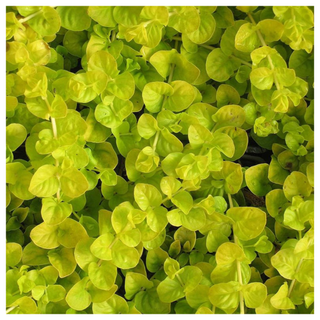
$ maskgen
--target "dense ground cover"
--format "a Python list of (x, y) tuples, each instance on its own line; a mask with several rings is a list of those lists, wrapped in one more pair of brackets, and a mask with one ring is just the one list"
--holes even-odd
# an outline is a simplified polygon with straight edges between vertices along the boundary
[(6, 148), (7, 313), (238, 313), (313, 313), (314, 269), (314, 194), (313, 8), (308, 7), (41, 7), (7, 7)]

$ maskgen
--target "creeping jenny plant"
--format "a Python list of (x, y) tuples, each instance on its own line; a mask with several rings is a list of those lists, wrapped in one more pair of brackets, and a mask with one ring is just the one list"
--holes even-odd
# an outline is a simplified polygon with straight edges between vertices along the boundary
[(314, 195), (313, 8), (304, 6), (294, 7), (190, 7), (143, 7), (7, 6), (6, 143), (7, 313), (83, 313), (87, 314), (134, 313), (215, 313), (298, 314), (313, 313), (314, 261)]

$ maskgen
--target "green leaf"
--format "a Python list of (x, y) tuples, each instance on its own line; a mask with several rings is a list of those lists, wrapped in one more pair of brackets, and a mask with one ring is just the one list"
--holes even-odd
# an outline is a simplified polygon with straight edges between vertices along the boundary
[(183, 288), (177, 279), (171, 279), (167, 277), (166, 279), (161, 282), (157, 288), (157, 292), (159, 297), (162, 302), (169, 303), (176, 301), (184, 297), (185, 295)]
[(297, 171), (294, 171), (288, 176), (284, 182), (283, 189), (285, 195), (288, 200), (291, 200), (294, 196), (298, 195), (303, 197), (307, 197), (311, 194), (312, 190), (312, 188), (309, 183), (306, 176), (302, 173)]
[(186, 214), (188, 214), (193, 206), (193, 199), (191, 195), (186, 191), (182, 191), (180, 192), (174, 196), (173, 196), (171, 200), (174, 205), (176, 206)]
[(170, 312), (170, 303), (165, 303), (160, 300), (158, 295), (157, 290), (154, 286), (153, 288), (142, 291), (136, 294), (135, 299), (136, 308), (142, 313), (145, 314), (151, 314), (155, 313), (160, 314), (166, 314)]
[(174, 90), (172, 86), (166, 83), (160, 82), (150, 82), (145, 85), (142, 92), (142, 97), (146, 107), (148, 111), (152, 113), (156, 113), (160, 111), (162, 109), (165, 98), (166, 97), (171, 96), (174, 92)]
[(272, 188), (269, 182), (268, 176), (269, 166), (268, 164), (258, 164), (260, 165), (256, 165), (249, 168), (245, 171), (245, 177), (246, 183), (248, 187), (252, 193), (258, 196), (265, 196)]
[(169, 21), (168, 26), (173, 28), (177, 30), (178, 32), (185, 33), (192, 32), (199, 28), (200, 24), (200, 16), (196, 8), (195, 7), (187, 6), (181, 6), (179, 7), (173, 7), (172, 13), (171, 13)]
[(102, 260), (111, 260), (111, 251), (110, 247), (114, 240), (114, 236), (109, 233), (105, 233), (101, 235), (90, 245), (90, 250), (94, 256)]
[(135, 88), (135, 82), (133, 77), (130, 72), (125, 72), (115, 77), (114, 79), (110, 80), (107, 84), (107, 90), (120, 99), (125, 100), (129, 99), (133, 96)]
[(97, 303), (93, 303), (93, 313), (96, 314), (126, 314), (129, 312), (129, 308), (127, 303), (125, 299), (115, 294), (107, 300), (103, 302)]
[(196, 97), (196, 92), (193, 87), (188, 83), (184, 81), (172, 81), (171, 85), (173, 89), (173, 93), (164, 101), (163, 106), (166, 109), (176, 112), (181, 112), (181, 111), (186, 109), (192, 104)]
[(300, 259), (299, 256), (298, 256), (294, 254), (294, 250), (291, 248), (285, 248), (287, 249), (282, 249), (275, 254), (271, 259), (272, 266), (274, 266), (283, 277), (287, 279), (294, 279), (295, 273), (296, 273), (296, 269)]
[(148, 280), (148, 278), (140, 273), (129, 272), (126, 274), (125, 283), (125, 295), (126, 299), (130, 300), (140, 291), (144, 289), (150, 289), (154, 286), (152, 282), (153, 281)]
[(9, 307), (13, 307), (15, 308), (8, 313), (10, 314), (35, 314), (37, 311), (37, 306), (35, 302), (31, 297), (25, 297), (27, 296), (19, 298), (9, 305)]
[(256, 87), (261, 90), (269, 90), (272, 88), (274, 80), (274, 72), (270, 69), (265, 67), (261, 67), (253, 70), (250, 74), (250, 80), (252, 84)]
[(137, 129), (139, 133), (139, 135), (145, 139), (149, 139), (155, 135), (158, 130), (158, 125), (156, 119), (149, 114), (143, 114), (139, 119), (137, 126)]
[(57, 199), (53, 198), (44, 198), (43, 197), (42, 202), (41, 214), (44, 221), (47, 225), (57, 225), (64, 221), (65, 219), (69, 217), (72, 212), (72, 205), (69, 204), (64, 202), (59, 202)]
[(22, 248), (20, 244), (12, 242), (8, 243), (6, 243), (6, 265), (12, 267), (16, 266), (20, 261), (22, 257)]
[(47, 292), (48, 300), (51, 302), (56, 302), (60, 301), (64, 299), (66, 294), (66, 291), (64, 287), (60, 285), (49, 285), (47, 288)]
[(88, 266), (89, 266), (91, 262), (97, 262), (98, 260), (91, 252), (90, 250), (92, 243), (96, 240), (92, 238), (85, 238), (81, 240), (76, 244), (76, 245), (74, 253), (75, 259), (79, 267), (83, 270), (87, 272), (88, 270)]
[(227, 214), (234, 222), (233, 227), (235, 235), (241, 240), (245, 240), (246, 241), (254, 238), (261, 234), (264, 229), (266, 222), (266, 214), (261, 210), (257, 208), (251, 207), (235, 207), (228, 210)]
[(266, 42), (272, 42), (280, 40), (283, 34), (284, 30), (284, 25), (280, 22), (276, 20), (272, 19), (263, 19), (265, 20), (261, 20), (258, 24), (259, 29), (260, 27), (260, 32), (261, 32)]
[(91, 23), (91, 19), (88, 15), (87, 11), (89, 7), (81, 6), (58, 6), (57, 8), (57, 12), (59, 13), (61, 20), (61, 26), (69, 30), (76, 31), (80, 31), (85, 30), (89, 28)]
[(114, 7), (110, 6), (89, 6), (88, 9), (88, 15), (95, 21), (100, 25), (104, 26), (105, 27), (115, 27), (116, 23), (113, 17), (113, 11)]
[(107, 261), (103, 261), (99, 263), (92, 261), (88, 266), (88, 274), (90, 279), (94, 285), (98, 288), (102, 290), (109, 290), (114, 284), (116, 279), (117, 273), (117, 269), (113, 264), (113, 263)]
[(230, 126), (241, 127), (245, 121), (245, 114), (244, 109), (237, 105), (226, 105), (228, 106), (224, 106), (217, 111), (212, 117), (213, 119), (216, 123), (216, 129), (227, 126)]
[(224, 243), (220, 245), (216, 253), (216, 263), (219, 265), (227, 265), (231, 264), (235, 261), (237, 261), (241, 262), (246, 260), (246, 258), (243, 251), (239, 246), (239, 245), (230, 242), (228, 243)]
[(59, 246), (58, 235), (58, 226), (56, 225), (52, 226), (48, 225), (45, 223), (41, 223), (35, 227), (31, 230), (30, 237), (35, 244), (37, 246), (41, 248), (48, 249), (53, 249)]
[(120, 241), (117, 241), (112, 248), (112, 258), (113, 262), (118, 268), (125, 269), (129, 269), (133, 268), (137, 265), (139, 261), (140, 255), (137, 249), (135, 248), (129, 247), (124, 244)]
[(58, 270), (60, 278), (64, 278), (68, 276), (73, 273), (76, 268), (77, 264), (74, 257), (73, 249), (65, 248), (61, 247), (63, 248), (59, 248), (49, 251), (48, 254), (49, 260), (53, 267), (54, 267)]
[(70, 218), (68, 218), (61, 222), (58, 226), (58, 237), (59, 243), (65, 247), (70, 248), (74, 248), (78, 242), (79, 241), (88, 237), (88, 235), (84, 227), (78, 222)]
[(214, 80), (218, 82), (224, 82), (228, 80), (233, 74), (236, 69), (240, 66), (240, 62), (231, 58), (225, 54), (224, 55), (223, 51), (219, 48), (212, 50), (210, 54), (208, 55), (206, 63), (206, 70), (209, 77)]
[(267, 297), (267, 288), (264, 284), (260, 283), (254, 283), (254, 282), (246, 285), (243, 289), (243, 294), (246, 306), (249, 308), (257, 308), (261, 306)]
[(71, 308), (75, 310), (80, 311), (85, 309), (90, 305), (92, 300), (90, 295), (86, 289), (88, 281), (89, 281), (89, 277), (84, 278), (78, 282), (71, 288), (66, 297), (66, 301)]
[(6, 143), (10, 149), (11, 151), (15, 151), (25, 140), (27, 136), (27, 132), (25, 127), (23, 125), (16, 123), (11, 123), (13, 124), (9, 124), (6, 128)]
[(34, 30), (38, 33), (43, 36), (48, 36), (56, 34), (59, 30), (61, 25), (61, 20), (59, 15), (55, 9), (51, 7), (47, 6), (44, 6), (41, 13), (37, 15), (33, 18), (28, 21), (28, 25)]
[(251, 52), (255, 49), (260, 46), (260, 41), (256, 31), (258, 30), (258, 27), (253, 25), (252, 23), (246, 23), (241, 26), (236, 35), (235, 40), (235, 48), (240, 51), (243, 52)]
[(114, 100), (107, 104), (102, 103), (97, 105), (95, 112), (95, 117), (97, 121), (106, 127), (113, 129), (118, 127), (122, 124), (123, 120), (129, 116), (132, 112), (133, 108), (133, 103), (129, 100), (122, 100), (116, 97), (115, 96)]
[(29, 190), (31, 193), (39, 197), (49, 197), (53, 195), (58, 192), (59, 186), (59, 181), (58, 176), (60, 172), (60, 168), (52, 165), (44, 165), (37, 170), (33, 176), (30, 183)]
[(286, 310), (295, 309), (295, 307), (294, 305), (288, 296), (288, 285), (286, 281), (280, 288), (276, 294), (270, 299), (270, 302), (273, 307), (277, 309)]
[(135, 200), (141, 209), (145, 211), (146, 210), (151, 207), (157, 207), (161, 205), (162, 198), (161, 194), (157, 188), (152, 185), (139, 183), (135, 186), (134, 191), (134, 196)]
[(209, 299), (212, 304), (217, 307), (221, 309), (226, 309), (237, 308), (237, 307), (239, 303), (239, 292), (241, 289), (240, 285), (238, 282), (230, 281), (231, 282), (218, 284), (212, 286), (209, 291)]

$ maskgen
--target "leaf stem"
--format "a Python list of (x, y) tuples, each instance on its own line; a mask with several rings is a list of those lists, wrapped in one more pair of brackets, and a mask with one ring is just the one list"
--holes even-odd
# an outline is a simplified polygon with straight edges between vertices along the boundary
[(118, 240), (117, 235), (112, 242), (108, 247), (108, 249), (111, 249), (113, 246)]
[[(296, 279), (293, 279), (291, 282), (288, 292), (288, 298), (289, 298), (292, 292), (296, 282)], [(296, 274), (299, 270), (304, 259), (300, 259), (300, 260), (296, 268), (295, 272)]]
[(19, 306), (16, 305), (14, 306), (13, 306), (9, 308), (6, 310), (6, 314), (10, 313), (12, 311)]
[[(240, 61), (241, 63), (251, 68), (252, 68), (252, 64), (251, 64), (248, 62), (244, 60), (233, 55), (228, 56), (232, 58), (232, 59)], [(217, 48), (209, 45), (203, 44), (199, 44), (199, 46), (207, 49), (212, 51), (213, 50)], [(178, 37), (174, 37), (171, 39), (178, 41), (182, 41), (182, 38)]]
[(173, 75), (175, 67), (175, 65), (173, 64), (171, 64), (171, 68), (168, 80), (167, 82), (170, 83), (172, 82)]
[[(237, 260), (237, 270), (238, 280), (241, 286), (243, 285), (241, 269), (241, 265), (240, 261)], [(240, 309), (240, 314), (244, 314), (244, 300), (242, 291), (239, 291)], [(230, 208), (234, 208), (233, 203), (232, 197), (230, 193), (228, 193), (228, 197)], [(235, 244), (239, 245), (238, 240), (235, 234), (234, 236), (234, 240)]]
[[(243, 285), (241, 269), (241, 265), (240, 261), (237, 260), (237, 268), (238, 280), (241, 286)], [(244, 310), (244, 302), (243, 295), (242, 291), (239, 291), (240, 301), (240, 314), (244, 314), (245, 313)]]
[[(256, 32), (262, 45), (263, 46), (267, 46), (267, 45), (260, 31), (261, 30), (256, 30)], [(278, 82), (277, 77), (276, 79), (276, 75), (273, 71), (274, 84), (275, 83), (277, 90), (281, 90), (282, 88), (282, 87)], [(268, 61), (272, 70), (276, 69), (275, 68), (273, 64), (272, 60), (269, 55), (267, 55)], [(256, 23), (254, 19), (250, 13), (247, 13), (248, 16), (254, 26), (256, 25)]]
[(231, 208), (235, 207), (233, 206), (233, 202), (231, 194), (228, 193), (228, 197), (230, 209)]
[[(55, 139), (59, 138), (58, 137), (57, 132), (57, 128), (56, 121), (54, 117), (51, 117), (51, 121), (53, 134)], [(57, 198), (59, 202), (60, 200), (60, 186), (57, 191), (56, 196)], [(58, 167), (59, 165), (59, 160), (57, 159), (55, 159), (55, 166)], [(48, 102), (47, 98), (45, 98), (45, 101), (48, 107), (49, 109), (50, 107), (50, 106)]]
[(153, 141), (153, 146), (152, 147), (155, 152), (155, 150), (160, 136), (160, 131), (157, 131), (154, 142)]
[(252, 64), (251, 64), (244, 60), (233, 55), (231, 55), (231, 59), (232, 58), (239, 61), (243, 64), (251, 68), (252, 68)]
[(116, 38), (116, 34), (115, 30), (112, 30), (111, 35), (111, 42), (113, 42)]
[(17, 20), (20, 22), (18, 23), (23, 23), (33, 18), (41, 13), (42, 13), (42, 9), (40, 9), (40, 10), (24, 18)]
[(74, 216), (79, 220), (80, 220), (80, 219), (79, 215), (75, 212), (73, 211)]
[(184, 286), (184, 284), (179, 275), (180, 274), (176, 274), (176, 277), (180, 283), (183, 288)]

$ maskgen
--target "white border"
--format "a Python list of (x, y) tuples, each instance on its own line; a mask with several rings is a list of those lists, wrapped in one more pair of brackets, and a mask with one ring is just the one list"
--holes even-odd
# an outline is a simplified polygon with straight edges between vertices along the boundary
[[(317, 21), (318, 13), (318, 6), (315, 5), (320, 2), (315, 0), (303, 2), (305, 1), (289, 0), (268, 1), (240, 0), (223, 1), (221, 0), (212, 1), (206, 0), (178, 0), (145, 1), (138, 0), (130, 1), (126, 0), (108, 1), (94, 0), (86, 1), (80, 0), (71, 2), (69, 1), (57, 0), (49, 3), (44, 1), (28, 1), (27, 5), (50, 5), (54, 6), (61, 5), (119, 5), (126, 6), (149, 5), (165, 5), (169, 6), (176, 5), (218, 5), (222, 6), (253, 5), (267, 6), (280, 5), (295, 6), (302, 5), (315, 6), (315, 21)], [(318, 313), (320, 299), (318, 299), (319, 277), (315, 271), (315, 283), (316, 290), (315, 315), (255, 315), (160, 315), (64, 315), (71, 319), (93, 317), (101, 319), (111, 318), (120, 319), (129, 318), (131, 319), (143, 317), (149, 317), (161, 319), (163, 317), (174, 317), (178, 319), (199, 317), (217, 319), (234, 319), (240, 317), (243, 319), (246, 317), (254, 317), (254, 319), (260, 319), (270, 317), (273, 319), (282, 319), (290, 317), (315, 317)], [(1, 84), (1, 93), (3, 104), (2, 108), (3, 116), (3, 135), (1, 135), (1, 143), (0, 147), (1, 153), (2, 165), (1, 169), (3, 174), (1, 176), (5, 179), (5, 116), (5, 48), (0, 52), (2, 73)], [(3, 258), (1, 265), (1, 284), (2, 288), (1, 295), (1, 305), (2, 307), (1, 314), (5, 314), (5, 254), (5, 225), (3, 216), (3, 238), (1, 248), (1, 255)], [(315, 216), (316, 230), (315, 234), (316, 248), (315, 270), (319, 270), (319, 255), (317, 231), (319, 228), (317, 216), (318, 213), (319, 203), (316, 199), (315, 212)], [(14, 1), (14, 3), (5, 0), (2, 6), (3, 18), (3, 26), (5, 26), (5, 7), (15, 5), (26, 5), (26, 1)], [(31, 319), (34, 317), (55, 317), (61, 315), (22, 315), (23, 319)], [(1, 185), (1, 203), (3, 209), (5, 206), (5, 190), (3, 181)], [(315, 54), (315, 79), (317, 78), (319, 63), (318, 55)], [(315, 134), (315, 139), (316, 149), (317, 151), (319, 146), (320, 136), (316, 127)], [(5, 315), (11, 319), (21, 319), (19, 315)], [(316, 46), (320, 43), (318, 40), (318, 33), (316, 30), (315, 35), (315, 42)], [(319, 173), (316, 165), (315, 172), (315, 177), (318, 182)], [(319, 119), (319, 112), (315, 110), (316, 124)], [(3, 38), (2, 42), (4, 47), (5, 42), (4, 29), (1, 34)], [(316, 153), (315, 163), (319, 163), (318, 154), (318, 150)], [(315, 91), (316, 101), (318, 101), (317, 89)], [(318, 53), (317, 48), (314, 53)]]

